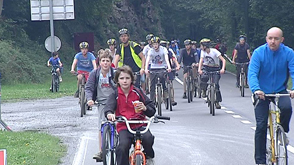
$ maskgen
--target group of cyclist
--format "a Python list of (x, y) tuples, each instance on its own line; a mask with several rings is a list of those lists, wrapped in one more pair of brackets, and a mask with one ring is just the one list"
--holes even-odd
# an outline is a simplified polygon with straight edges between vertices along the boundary
[[(201, 81), (202, 97), (207, 97), (206, 93), (208, 78), (206, 72), (218, 71), (219, 74), (215, 74), (213, 78), (216, 88), (216, 101), (215, 105), (217, 109), (221, 108), (220, 103), (222, 99), (219, 82), (220, 74), (225, 73), (226, 61), (223, 57), (224, 53), (213, 47), (210, 39), (205, 38), (200, 41), (200, 49), (196, 45), (197, 42), (186, 39), (184, 42), (185, 47), (180, 50), (177, 41), (164, 41), (150, 33), (146, 36), (147, 46), (144, 41), (139, 44), (130, 40), (129, 30), (125, 29), (120, 29), (119, 34), (120, 43), (118, 46), (115, 39), (109, 39), (107, 42), (110, 48), (103, 50), (99, 50), (97, 60), (92, 53), (88, 52), (89, 45), (86, 41), (79, 44), (81, 51), (76, 54), (72, 63), (71, 72), (74, 73), (77, 65), (77, 84), (79, 85), (84, 74), (87, 80), (85, 91), (88, 105), (93, 106), (96, 100), (98, 102), (99, 122), (100, 130), (102, 121), (110, 120), (114, 121), (116, 116), (124, 116), (129, 119), (132, 118), (143, 119), (147, 116), (153, 116), (156, 110), (154, 105), (155, 95), (155, 87), (157, 76), (159, 76), (164, 90), (164, 96), (167, 96), (166, 92), (164, 71), (169, 73), (167, 75), (170, 80), (174, 80), (176, 73), (180, 68), (182, 63), (184, 78), (184, 91), (183, 98), (187, 98), (185, 77), (187, 77), (188, 67), (192, 67), (193, 75), (200, 75)], [(241, 35), (234, 49), (232, 63), (245, 63), (251, 61), (249, 69), (248, 78), (250, 89), (263, 100), (265, 93), (286, 93), (285, 83), (289, 72), (294, 81), (294, 65), (293, 50), (287, 47), (282, 44), (283, 38), (282, 31), (278, 28), (274, 27), (269, 30), (266, 38), (267, 44), (260, 47), (255, 50), (251, 59), (249, 46), (246, 42), (246, 36)], [(256, 125), (257, 125), (255, 136), (255, 159), (257, 164), (265, 164), (265, 152), (267, 113), (268, 101), (263, 101), (259, 105), (255, 107)], [(119, 135), (119, 144), (117, 150), (117, 163), (121, 165), (129, 164), (128, 156), (132, 141), (133, 136), (127, 130), (125, 124), (120, 123), (117, 127)], [(286, 132), (289, 132), (289, 124), (292, 111), (291, 104), (289, 99), (282, 99), (281, 112), (281, 122)], [(143, 145), (147, 158), (154, 158), (154, 152), (152, 148), (154, 141), (154, 137), (149, 130), (143, 137)], [(49, 60), (47, 65), (62, 64), (56, 52), (53, 57)], [(237, 74), (237, 79), (236, 86), (238, 87), (240, 78), (238, 77), (240, 72), (240, 67), (236, 64)], [(102, 161), (102, 153), (101, 151), (93, 157), (99, 161)], [(177, 105), (173, 95), (172, 102), (173, 106)], [(99, 132), (99, 143), (101, 149), (101, 135)], [(143, 125), (134, 125), (139, 130)], [(150, 99), (145, 95), (149, 93), (148, 88), (150, 91)], [(290, 92), (292, 99), (294, 96), (294, 91)], [(155, 72), (162, 72), (162, 74), (151, 74)], [(78, 97), (79, 91), (77, 91), (74, 97)], [(280, 56), (284, 53), (288, 55), (285, 57)], [(247, 65), (245, 71), (247, 79)], [(148, 84), (148, 80), (150, 80), (150, 90)], [(277, 61), (281, 64), (276, 65)], [(134, 105), (137, 100), (139, 103)], [(274, 57), (267, 57), (270, 55)]]

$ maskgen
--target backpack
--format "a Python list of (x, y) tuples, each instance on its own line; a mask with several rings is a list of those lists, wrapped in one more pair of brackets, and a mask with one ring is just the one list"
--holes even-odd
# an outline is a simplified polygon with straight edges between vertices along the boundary
[[(92, 100), (96, 100), (97, 98), (97, 91), (98, 83), (97, 81), (99, 80), (101, 68), (99, 66), (99, 68), (95, 70), (95, 85), (93, 94), (92, 99)], [(109, 82), (111, 87), (115, 90), (115, 87), (112, 82), (113, 82), (114, 76), (114, 71), (112, 67), (110, 67), (110, 73)]]

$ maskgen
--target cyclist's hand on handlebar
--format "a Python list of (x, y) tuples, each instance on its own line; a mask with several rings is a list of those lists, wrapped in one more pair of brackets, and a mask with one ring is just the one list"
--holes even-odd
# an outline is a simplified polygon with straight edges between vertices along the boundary
[(149, 74), (149, 70), (148, 69), (144, 71), (146, 72), (144, 73)]
[(170, 72), (171, 72), (171, 68), (168, 68), (167, 71)]
[(141, 69), (140, 71), (140, 75), (143, 75), (144, 73), (144, 69)]
[(224, 68), (223, 70), (222, 68), (220, 71), (221, 74), (224, 74), (225, 72)]
[(290, 96), (293, 100), (294, 96), (294, 90), (291, 90), (290, 92)]
[(232, 64), (235, 64), (235, 61), (232, 61)]
[(107, 113), (107, 119), (111, 121), (115, 121), (115, 114), (113, 114), (109, 113), (108, 115)]
[(255, 91), (254, 94), (258, 96), (259, 99), (265, 100), (265, 93), (263, 91), (259, 90)]
[(203, 73), (203, 71), (202, 70), (198, 70), (198, 72), (201, 76)]
[(177, 71), (180, 70), (180, 66), (177, 66), (176, 69)]
[(87, 103), (88, 106), (90, 106), (94, 105), (94, 101), (93, 100), (89, 100)]
[(76, 72), (73, 70), (69, 71), (73, 74)]

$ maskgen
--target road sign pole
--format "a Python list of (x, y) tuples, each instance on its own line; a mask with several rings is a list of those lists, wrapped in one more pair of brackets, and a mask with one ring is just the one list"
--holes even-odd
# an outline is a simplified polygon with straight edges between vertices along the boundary
[(1, 72), (0, 74), (0, 124), (5, 130), (10, 131), (11, 131), (11, 130), (3, 120), (2, 121), (1, 114)]
[(54, 52), (55, 50), (55, 45), (54, 32), (54, 28), (53, 13), (53, 0), (49, 0), (50, 15), (50, 24), (51, 38), (51, 46), (52, 44), (51, 48), (51, 52)]

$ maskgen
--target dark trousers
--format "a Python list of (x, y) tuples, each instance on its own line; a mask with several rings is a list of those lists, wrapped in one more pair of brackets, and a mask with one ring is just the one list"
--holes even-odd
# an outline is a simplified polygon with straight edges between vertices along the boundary
[[(215, 74), (214, 73), (212, 82), (215, 83), (216, 97), (216, 101), (218, 102), (222, 102), (222, 98), (221, 94), (220, 89), (219, 81), (221, 77), (220, 74)], [(206, 91), (208, 86), (207, 82), (209, 81), (209, 75), (205, 73), (205, 70), (203, 70), (203, 74), (200, 76), (201, 80), (200, 87), (202, 90)]]
[(140, 82), (141, 78), (141, 75), (136, 75), (136, 78), (134, 86), (135, 86), (140, 89), (141, 87), (141, 80)]
[[(116, 150), (116, 153), (117, 165), (129, 165), (129, 151), (131, 147), (131, 146), (134, 142), (134, 135), (132, 134), (127, 130), (121, 130), (119, 133), (119, 144)], [(154, 137), (149, 130), (142, 136), (142, 143), (144, 150), (144, 151), (148, 157), (153, 158), (154, 158), (154, 151), (152, 147), (154, 143)]]
[[(237, 82), (238, 86), (240, 84), (240, 80), (241, 66), (240, 65), (236, 65), (236, 67), (237, 75), (236, 73)], [(246, 85), (247, 83), (247, 77), (248, 69), (248, 65), (244, 65), (245, 79)]]
[[(266, 144), (267, 138), (266, 140), (267, 132), (267, 127), (269, 112), (269, 106), (270, 100), (266, 99), (267, 100), (259, 100), (259, 103), (256, 105), (255, 110), (256, 125), (255, 138), (255, 158), (256, 164), (265, 164), (266, 162)], [(289, 124), (291, 117), (292, 111), (291, 102), (289, 97), (280, 97), (278, 107), (280, 108), (281, 112), (280, 120), (285, 132), (289, 132)], [(287, 93), (287, 91), (282, 91), (284, 92), (279, 92), (282, 93)]]
[(155, 101), (155, 89), (157, 81), (157, 79), (159, 76), (162, 84), (163, 90), (166, 90), (165, 82), (165, 78), (163, 72), (164, 71), (166, 70), (164, 69), (151, 69), (151, 71), (153, 71), (157, 72), (162, 71), (162, 73), (160, 74), (150, 74), (150, 79), (151, 83), (150, 90), (150, 99), (153, 101)]

